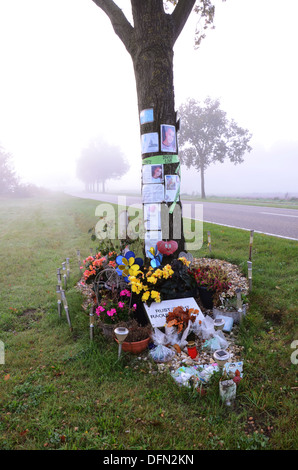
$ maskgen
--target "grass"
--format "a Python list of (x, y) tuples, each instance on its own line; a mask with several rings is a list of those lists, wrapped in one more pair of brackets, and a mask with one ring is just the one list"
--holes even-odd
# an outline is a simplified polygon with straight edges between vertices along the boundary
[[(185, 387), (179, 387), (167, 373), (151, 372), (149, 361), (124, 353), (119, 361), (117, 345), (109, 343), (96, 331), (93, 343), (89, 338), (89, 317), (82, 308), (82, 296), (74, 287), (80, 278), (76, 250), (80, 248), (82, 259), (89, 255), (89, 248), (92, 244), (88, 230), (96, 221), (95, 212), (98, 201), (76, 199), (62, 195), (51, 195), (38, 199), (0, 199), (0, 258), (1, 264), (0, 339), (5, 344), (5, 364), (0, 365), (0, 450), (94, 450), (226, 450), (230, 449), (251, 450), (289, 450), (297, 448), (296, 416), (297, 404), (297, 364), (291, 363), (292, 343), (297, 339), (297, 242), (255, 233), (252, 256), (253, 266), (253, 290), (249, 296), (250, 312), (244, 320), (237, 336), (243, 347), (244, 378), (237, 389), (237, 401), (229, 408), (222, 404), (218, 395), (218, 377), (214, 376), (205, 396), (199, 397), (197, 393)], [(204, 243), (197, 256), (209, 256), (206, 231), (211, 230), (212, 242), (212, 257), (220, 258), (239, 265), (243, 273), (247, 273), (249, 234), (244, 231), (204, 223)], [(66, 257), (70, 257), (71, 277), (66, 291), (73, 328), (70, 332), (64, 313), (60, 319), (57, 313), (56, 284), (56, 269)]]

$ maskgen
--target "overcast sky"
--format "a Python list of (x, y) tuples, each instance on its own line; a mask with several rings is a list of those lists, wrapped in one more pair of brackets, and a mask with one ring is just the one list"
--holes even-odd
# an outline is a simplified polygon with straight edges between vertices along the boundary
[[(108, 188), (140, 188), (141, 158), (136, 90), (131, 60), (123, 45), (115, 35), (108, 19), (100, 9), (90, 0), (0, 0), (0, 142), (13, 156), (16, 170), (23, 180), (46, 186), (58, 185), (72, 187), (76, 185), (75, 170), (82, 148), (98, 135), (104, 136), (106, 140), (121, 147), (131, 166), (130, 173), (117, 182), (108, 182)], [(248, 128), (253, 135), (252, 143), (253, 151), (245, 157), (245, 163), (235, 166), (227, 162), (210, 167), (206, 173), (206, 194), (281, 193), (298, 193), (298, 133), (297, 129), (298, 89), (298, 69), (297, 60), (298, 30), (296, 26), (298, 15), (298, 0), (228, 0), (224, 3), (216, 0), (215, 30), (209, 32), (198, 50), (194, 49), (194, 33), (197, 17), (193, 14), (177, 42), (174, 51), (174, 69), (176, 108), (188, 97), (203, 101), (207, 96), (220, 99), (222, 109), (242, 127)], [(183, 170), (182, 190), (199, 191), (200, 174)], [(118, 0), (118, 5), (127, 7), (131, 3), (127, 0)]]

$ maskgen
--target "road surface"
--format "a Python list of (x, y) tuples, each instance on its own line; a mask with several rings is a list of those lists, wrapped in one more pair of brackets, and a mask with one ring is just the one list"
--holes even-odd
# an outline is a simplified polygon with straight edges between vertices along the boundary
[[(292, 209), (277, 208), (260, 206), (206, 202), (197, 202), (185, 201), (181, 200), (184, 210), (188, 209), (186, 214), (191, 214), (191, 218), (196, 218), (195, 213), (195, 205), (203, 205), (203, 221), (220, 225), (232, 227), (247, 230), (254, 230), (255, 232), (288, 239), (298, 240), (298, 210)], [(123, 196), (111, 194), (102, 194), (71, 192), (70, 195), (87, 199), (91, 199), (123, 205), (141, 205), (141, 197), (133, 196)]]

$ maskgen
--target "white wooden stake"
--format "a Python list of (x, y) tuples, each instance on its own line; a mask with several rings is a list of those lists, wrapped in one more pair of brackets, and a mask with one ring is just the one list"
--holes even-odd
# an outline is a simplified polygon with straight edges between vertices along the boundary
[(248, 269), (248, 274), (249, 288), (250, 292), (252, 289), (252, 263), (251, 261), (247, 261)]
[(66, 258), (67, 272), (67, 277), (69, 280), (70, 276), (70, 262), (69, 264), (70, 259), (68, 258)]
[(211, 254), (211, 234), (209, 230), (207, 233), (208, 239), (208, 243), (209, 251)]
[(250, 233), (250, 238), (249, 253), (249, 261), (251, 261), (252, 255), (252, 250), (253, 240), (254, 230), (251, 230)]

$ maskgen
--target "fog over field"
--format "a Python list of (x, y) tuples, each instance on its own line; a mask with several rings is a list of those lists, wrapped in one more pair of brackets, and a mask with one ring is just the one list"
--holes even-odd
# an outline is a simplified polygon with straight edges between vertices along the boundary
[[(76, 165), (83, 149), (94, 138), (100, 136), (111, 144), (119, 146), (130, 166), (128, 173), (118, 180), (109, 180), (105, 188), (109, 191), (129, 190), (141, 191), (141, 153), (135, 81), (131, 60), (120, 40), (116, 37), (108, 19), (91, 0), (53, 0), (49, 2), (42, 0), (0, 0), (0, 42), (6, 46), (0, 49), (1, 76), (0, 81), (0, 144), (12, 155), (15, 168), (22, 181), (60, 190), (84, 189), (84, 185), (76, 176)], [(298, 36), (296, 21), (298, 14), (298, 0), (231, 0), (224, 2), (216, 0), (215, 29), (208, 31), (199, 49), (194, 49), (194, 35), (197, 18), (193, 13), (174, 48), (174, 72), (176, 109), (189, 97), (202, 102), (208, 96), (219, 99), (229, 118), (252, 133), (252, 151), (245, 156), (244, 163), (235, 166), (229, 162), (213, 165), (206, 170), (205, 185), (207, 195), (276, 195), (289, 197), (298, 196), (298, 150), (297, 120), (298, 98), (298, 70), (295, 59)], [(200, 194), (200, 174), (193, 169), (182, 168), (181, 193)], [(117, 0), (117, 4), (130, 16), (129, 1)]]

